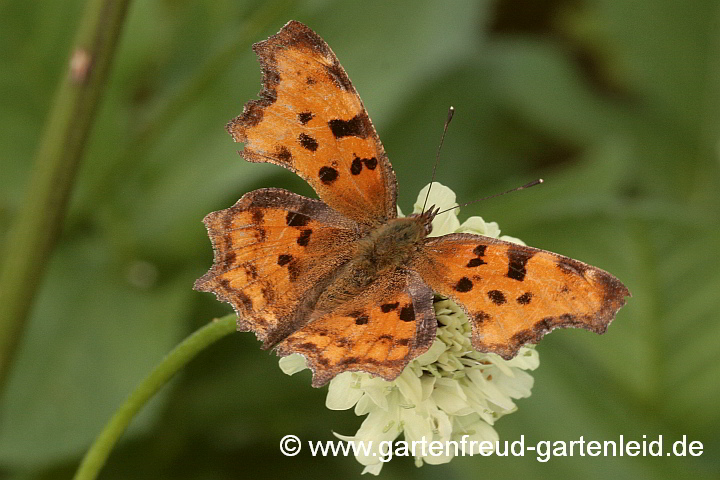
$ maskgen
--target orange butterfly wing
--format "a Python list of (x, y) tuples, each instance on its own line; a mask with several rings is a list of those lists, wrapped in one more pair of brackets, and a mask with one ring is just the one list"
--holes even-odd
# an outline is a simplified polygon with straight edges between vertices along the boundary
[(310, 184), (321, 199), (331, 207), (361, 224), (374, 225), (396, 217), (396, 179), (384, 150), (360, 98), (330, 47), (313, 31), (299, 22), (291, 21), (275, 35), (253, 46), (263, 69), (263, 88), (259, 99), (247, 103), (243, 113), (228, 124), (228, 130), (236, 141), (246, 143), (242, 155), (248, 161), (274, 163), (294, 171)]
[(357, 225), (339, 214), (320, 201), (309, 199), (285, 190), (268, 188), (253, 191), (245, 195), (232, 207), (209, 214), (204, 220), (213, 244), (215, 254), (214, 263), (210, 271), (195, 283), (195, 290), (213, 292), (221, 300), (231, 303), (238, 315), (238, 330), (255, 332), (265, 348), (269, 348), (308, 322), (315, 301), (330, 282), (334, 271), (349, 260), (352, 251), (347, 245), (358, 237)]
[(604, 271), (581, 262), (543, 250), (519, 245), (479, 235), (465, 234), (452, 234), (427, 239), (414, 267), (433, 290), (454, 300), (465, 309), (472, 323), (472, 344), (480, 351), (497, 353), (507, 359), (512, 358), (523, 344), (537, 342), (552, 329), (560, 327), (579, 327), (603, 334), (630, 292), (618, 279)]
[[(278, 354), (299, 353), (306, 357), (309, 366), (313, 371), (313, 386), (321, 386), (336, 375), (345, 371), (362, 371), (390, 380), (395, 379), (412, 359), (425, 352), (435, 339), (436, 320), (433, 308), (433, 293), (417, 275), (405, 271), (392, 273), (375, 281), (362, 297), (357, 297), (337, 310), (316, 319), (277, 345)], [(368, 298), (383, 300), (377, 303), (368, 302)]]

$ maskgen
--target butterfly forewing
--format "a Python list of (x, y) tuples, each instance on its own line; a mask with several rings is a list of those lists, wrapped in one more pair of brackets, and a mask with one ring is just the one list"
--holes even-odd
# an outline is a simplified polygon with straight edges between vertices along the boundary
[(362, 224), (378, 224), (396, 216), (396, 191), (395, 176), (383, 148), (361, 100), (331, 49), (317, 34), (299, 22), (290, 22), (277, 34), (253, 46), (263, 67), (264, 77), (260, 100), (248, 102), (243, 113), (228, 124), (228, 129), (236, 141), (245, 142), (243, 157), (251, 162), (268, 162), (281, 165), (297, 173), (311, 185), (322, 200), (337, 211)]
[(484, 236), (468, 234), (452, 234), (428, 239), (414, 266), (424, 280), (434, 291), (451, 298), (465, 308), (472, 323), (473, 344), (478, 350), (497, 353), (506, 358), (514, 356), (522, 345), (539, 341), (544, 334), (558, 327), (580, 327), (602, 334), (630, 293), (620, 281), (603, 270), (557, 254)]

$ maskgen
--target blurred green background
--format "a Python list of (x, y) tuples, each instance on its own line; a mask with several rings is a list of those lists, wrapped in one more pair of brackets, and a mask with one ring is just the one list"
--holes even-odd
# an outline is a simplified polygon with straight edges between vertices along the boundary
[[(720, 181), (720, 4), (715, 0), (612, 0), (331, 2), (163, 0), (132, 3), (110, 79), (78, 177), (63, 232), (50, 261), (0, 404), (0, 477), (30, 479), (69, 478), (94, 437), (127, 394), (176, 343), (210, 319), (230, 311), (211, 295), (192, 291), (192, 283), (209, 268), (213, 256), (201, 219), (208, 212), (227, 207), (253, 188), (277, 186), (312, 196), (305, 182), (276, 166), (245, 163), (223, 127), (260, 90), (260, 69), (250, 47), (295, 18), (309, 25), (331, 45), (363, 98), (398, 175), (400, 207), (407, 213), (421, 187), (427, 184), (448, 105), (458, 110), (443, 149), (437, 180), (455, 189), (460, 201), (469, 201), (542, 177), (546, 185), (463, 208), (460, 218), (479, 214), (530, 245), (565, 254), (611, 271), (634, 293), (605, 336), (572, 330), (555, 331), (538, 346), (541, 360), (532, 397), (519, 401), (519, 410), (496, 423), (501, 439), (552, 440), (639, 440), (663, 434), (666, 444), (683, 437), (704, 442), (702, 457), (554, 458), (543, 464), (533, 458), (457, 458), (447, 465), (415, 468), (410, 458), (397, 458), (383, 467), (384, 478), (500, 478), (678, 478), (691, 470), (696, 479), (716, 478), (720, 469), (720, 321)], [(330, 440), (333, 431), (353, 435), (363, 418), (324, 408), (326, 389), (311, 389), (309, 371), (289, 378), (280, 371), (275, 355), (261, 350), (252, 333), (236, 333), (203, 352), (141, 412), (112, 455), (100, 478), (217, 478), (358, 475), (362, 467), (352, 458), (281, 457), (277, 447), (281, 436), (292, 433), (304, 440)], [(0, 242), (18, 209), (57, 84), (63, 75), (84, 1), (30, 2), (3, 0), (0, 9)]]

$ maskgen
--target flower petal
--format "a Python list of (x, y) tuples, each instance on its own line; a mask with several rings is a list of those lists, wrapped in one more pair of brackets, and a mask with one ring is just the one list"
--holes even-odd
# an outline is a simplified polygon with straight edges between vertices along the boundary
[(419, 405), (422, 401), (423, 394), (421, 381), (414, 373), (412, 369), (405, 369), (399, 377), (394, 382), (399, 389), (401, 394), (406, 398), (413, 407)]
[(328, 393), (326, 400), (326, 408), (333, 410), (345, 410), (353, 407), (360, 399), (365, 392), (359, 386), (360, 382), (355, 373), (351, 372), (344, 372), (332, 379), (329, 384)]
[(446, 346), (442, 341), (435, 340), (429, 349), (424, 353), (416, 358), (414, 361), (421, 366), (428, 365), (435, 362), (442, 353), (444, 353)]
[(362, 388), (371, 401), (380, 408), (387, 411), (388, 409), (388, 400), (387, 396), (392, 384), (380, 378), (370, 378), (369, 375), (367, 379), (363, 379)]
[(282, 371), (288, 375), (292, 375), (307, 368), (306, 359), (302, 355), (295, 353), (293, 354), (280, 358), (279, 365)]
[(470, 217), (458, 227), (457, 233), (472, 233), (498, 238), (500, 231), (498, 224), (495, 222), (486, 222), (481, 216), (474, 216)]
[[(448, 209), (457, 206), (456, 195), (450, 188), (437, 182), (434, 182), (423, 187), (419, 193), (413, 209), (413, 214), (422, 213), (422, 209), (424, 205), (427, 207), (433, 205), (437, 208), (444, 209)], [(430, 194), (428, 197), (428, 191), (430, 188)], [(425, 200), (427, 196), (427, 204)]]
[(512, 367), (523, 369), (533, 370), (539, 367), (539, 355), (534, 346), (527, 346), (522, 348), (514, 358), (506, 362), (506, 364)]
[[(471, 455), (480, 453), (480, 442), (490, 442), (494, 449), (495, 443), (500, 439), (494, 428), (485, 422), (477, 415), (468, 415), (461, 417), (456, 417), (454, 427), (453, 439), (459, 443), (459, 450), (465, 455)], [(466, 434), (465, 443), (461, 442)], [(477, 442), (473, 444), (469, 442)]]
[[(449, 188), (437, 182), (433, 182), (422, 189), (419, 194), (413, 210), (415, 214), (422, 213), (423, 205), (426, 208), (433, 206), (442, 210), (450, 209), (457, 206), (456, 197), (455, 193)], [(439, 236), (448, 234), (454, 232), (460, 225), (458, 218), (457, 220), (458, 209), (454, 209), (437, 216), (433, 221), (433, 229), (430, 236)], [(428, 190), (430, 188), (430, 195), (425, 202)]]
[(502, 240), (521, 245), (526, 245), (523, 241), (515, 237), (514, 237), (507, 235), (503, 235), (499, 237)]

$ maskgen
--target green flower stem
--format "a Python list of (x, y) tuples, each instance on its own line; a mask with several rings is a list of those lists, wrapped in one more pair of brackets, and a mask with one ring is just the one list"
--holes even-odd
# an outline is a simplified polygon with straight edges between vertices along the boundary
[(95, 479), (105, 463), (111, 451), (134, 417), (147, 402), (179, 371), (200, 352), (216, 341), (228, 335), (236, 330), (236, 315), (231, 314), (214, 321), (196, 331), (173, 349), (134, 390), (117, 410), (88, 451), (79, 467), (74, 479), (79, 480)]
[(20, 339), (46, 264), (60, 231), (77, 170), (102, 96), (130, 0), (88, 0), (84, 15), (80, 22), (68, 68), (56, 92), (47, 123), (40, 140), (24, 201), (16, 216), (8, 236), (0, 275), (0, 391), (5, 383), (13, 356)]

